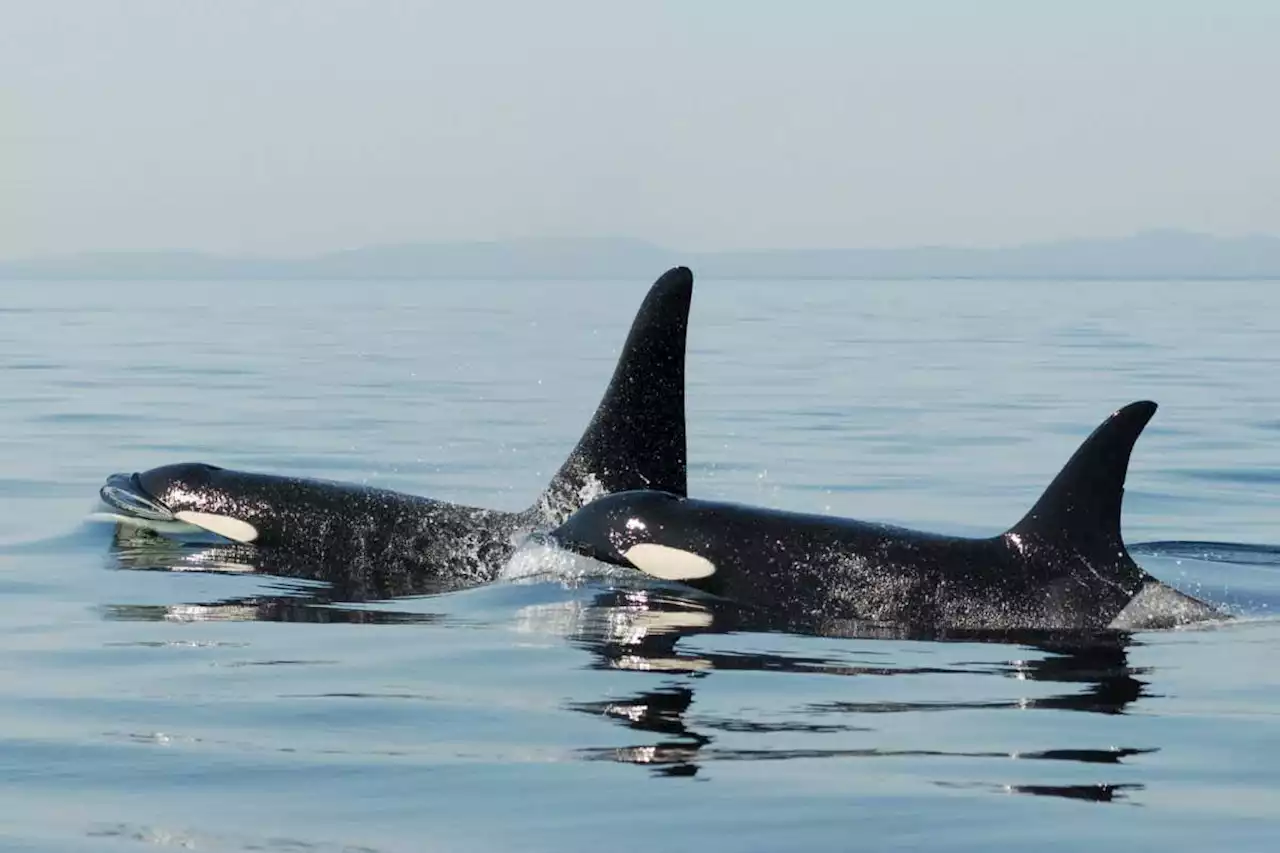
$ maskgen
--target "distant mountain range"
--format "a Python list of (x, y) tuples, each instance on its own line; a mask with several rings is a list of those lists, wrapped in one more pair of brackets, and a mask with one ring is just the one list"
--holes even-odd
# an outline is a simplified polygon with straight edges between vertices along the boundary
[(892, 249), (798, 249), (721, 252), (678, 252), (640, 241), (621, 239), (557, 239), (374, 246), (301, 258), (239, 257), (180, 251), (154, 251), (89, 253), (0, 262), (0, 280), (427, 279), (611, 279), (652, 277), (671, 265), (686, 264), (702, 278), (765, 279), (827, 278), (858, 279), (1004, 278), (1011, 279), (1280, 279), (1280, 238), (1262, 235), (1231, 239), (1178, 230), (1152, 230), (1122, 238), (1060, 241), (996, 248), (919, 247)]

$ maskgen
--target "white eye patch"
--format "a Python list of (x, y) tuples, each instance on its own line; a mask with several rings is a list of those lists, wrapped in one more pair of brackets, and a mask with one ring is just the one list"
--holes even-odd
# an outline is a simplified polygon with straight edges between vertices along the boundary
[(665, 580), (682, 581), (709, 577), (715, 573), (716, 567), (710, 560), (688, 551), (663, 545), (650, 543), (641, 543), (630, 548), (623, 555), (631, 564), (641, 571), (653, 577)]
[(251, 543), (257, 538), (258, 532), (254, 525), (233, 517), (211, 513), (184, 510), (175, 513), (175, 518), (181, 521), (240, 543)]

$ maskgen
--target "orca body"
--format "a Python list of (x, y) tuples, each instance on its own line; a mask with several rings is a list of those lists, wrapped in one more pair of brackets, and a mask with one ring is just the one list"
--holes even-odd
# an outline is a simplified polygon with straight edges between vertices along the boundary
[(1133, 445), (1157, 408), (1153, 402), (1136, 402), (1114, 413), (1082, 444), (1029, 513), (1006, 533), (988, 538), (954, 537), (847, 519), (698, 500), (651, 490), (613, 494), (590, 503), (548, 536), (560, 547), (615, 565), (630, 566), (659, 579), (686, 583), (767, 616), (774, 628), (836, 633), (847, 623), (986, 630), (1037, 629), (1091, 630), (1155, 628), (1224, 617), (1215, 609), (1154, 579), (1133, 563), (1122, 540), (1120, 526), (1123, 487)]
[(634, 321), (605, 395), (576, 447), (534, 505), (521, 512), (503, 512), (346, 483), (231, 470), (201, 463), (167, 465), (139, 473), (111, 475), (99, 493), (122, 523), (166, 533), (205, 532), (215, 534), (246, 560), (262, 572), (336, 582), (354, 599), (462, 588), (494, 579), (526, 534), (555, 526), (595, 496), (649, 487), (683, 495), (686, 487), (684, 384), (687, 323), (692, 293), (692, 273), (681, 266), (667, 272), (653, 284)]

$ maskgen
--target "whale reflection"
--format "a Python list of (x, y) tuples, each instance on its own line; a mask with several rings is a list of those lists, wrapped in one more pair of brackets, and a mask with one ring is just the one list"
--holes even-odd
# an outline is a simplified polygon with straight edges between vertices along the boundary
[[(659, 776), (694, 776), (708, 763), (743, 760), (945, 757), (1007, 759), (1113, 765), (1155, 749), (1134, 747), (1064, 748), (1019, 752), (876, 748), (748, 748), (721, 746), (717, 741), (723, 734), (791, 734), (814, 735), (875, 731), (875, 715), (925, 711), (937, 712), (973, 709), (1049, 709), (1116, 715), (1147, 694), (1145, 683), (1127, 661), (1128, 635), (1082, 636), (1028, 632), (919, 638), (881, 626), (845, 626), (827, 636), (855, 639), (1001, 642), (1042, 656), (926, 667), (787, 654), (678, 649), (680, 642), (700, 635), (744, 630), (741, 614), (731, 613), (718, 623), (705, 603), (642, 590), (611, 590), (580, 606), (579, 629), (569, 640), (594, 653), (593, 667), (684, 675), (626, 696), (566, 704), (571, 710), (609, 719), (632, 731), (657, 736), (645, 742), (582, 751), (583, 758), (643, 765)], [(833, 701), (800, 705), (793, 718), (766, 722), (691, 714), (699, 683), (716, 672), (733, 670), (872, 678), (911, 675), (984, 675), (1064, 686), (1058, 693), (1001, 700)], [(1052, 786), (973, 783), (991, 790), (1107, 802), (1119, 801), (1142, 785), (1114, 783)]]
[[(680, 588), (614, 582), (563, 590), (568, 599), (519, 607), (515, 629), (558, 636), (587, 653), (586, 669), (630, 672), (651, 682), (632, 692), (565, 701), (566, 710), (610, 721), (633, 735), (620, 745), (577, 749), (579, 759), (640, 766), (659, 778), (696, 776), (721, 762), (805, 759), (1000, 759), (1112, 768), (1156, 749), (1141, 746), (1063, 747), (1021, 751), (907, 748), (846, 745), (851, 738), (875, 739), (877, 731), (894, 714), (1043, 709), (1118, 716), (1149, 693), (1145, 673), (1128, 664), (1132, 636), (1122, 633), (915, 631), (869, 623), (828, 624), (812, 636), (862, 644), (833, 643), (830, 653), (781, 652), (742, 648), (741, 637), (787, 639), (752, 621), (753, 615)], [(448, 622), (443, 614), (396, 609), (397, 597), (434, 592), (401, 584), (396, 595), (369, 602), (370, 580), (354, 571), (352, 577), (327, 585), (281, 582), (273, 589), (250, 596), (204, 602), (161, 605), (118, 604), (104, 607), (105, 618), (146, 621), (244, 620), (249, 621), (386, 624)], [(746, 708), (729, 714), (695, 710), (698, 695), (719, 672), (794, 674), (860, 679), (855, 695), (796, 703), (783, 714), (763, 719)], [(254, 549), (237, 546), (198, 546), (120, 532), (115, 537), (110, 559), (116, 568), (291, 574), (257, 562)], [(1020, 784), (1004, 781), (939, 779), (937, 785), (1100, 802), (1120, 802), (1143, 785), (1114, 779), (1085, 784)], [(956, 679), (994, 678), (1008, 696), (958, 696), (944, 686)], [(926, 694), (896, 699), (892, 687), (909, 676), (934, 678)], [(911, 644), (948, 654), (899, 654)], [(883, 678), (885, 690), (866, 685)]]
[(294, 582), (298, 585), (310, 583), (323, 590), (323, 595), (333, 602), (357, 602), (380, 601), (452, 591), (458, 586), (440, 579), (450, 573), (413, 571), (401, 565), (360, 560), (343, 565), (332, 564), (319, 569), (304, 556), (281, 550), (265, 549), (238, 543), (221, 543), (162, 536), (129, 524), (113, 524), (112, 536), (107, 555), (107, 563), (110, 568), (140, 571), (203, 572), (222, 574), (253, 574)]

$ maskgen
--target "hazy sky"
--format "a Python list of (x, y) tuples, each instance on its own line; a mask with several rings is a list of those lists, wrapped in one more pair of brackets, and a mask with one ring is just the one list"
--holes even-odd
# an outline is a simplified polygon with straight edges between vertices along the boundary
[(985, 245), (1058, 237), (1116, 235), (1147, 227), (1183, 227), (1229, 235), (1280, 229), (1280, 1), (877, 2), (781, 0), (398, 2), (319, 0), (0, 0), (0, 257), (91, 249), (173, 248), (292, 253), (386, 242), (542, 236), (633, 236), (684, 249), (889, 246), (926, 243)]

